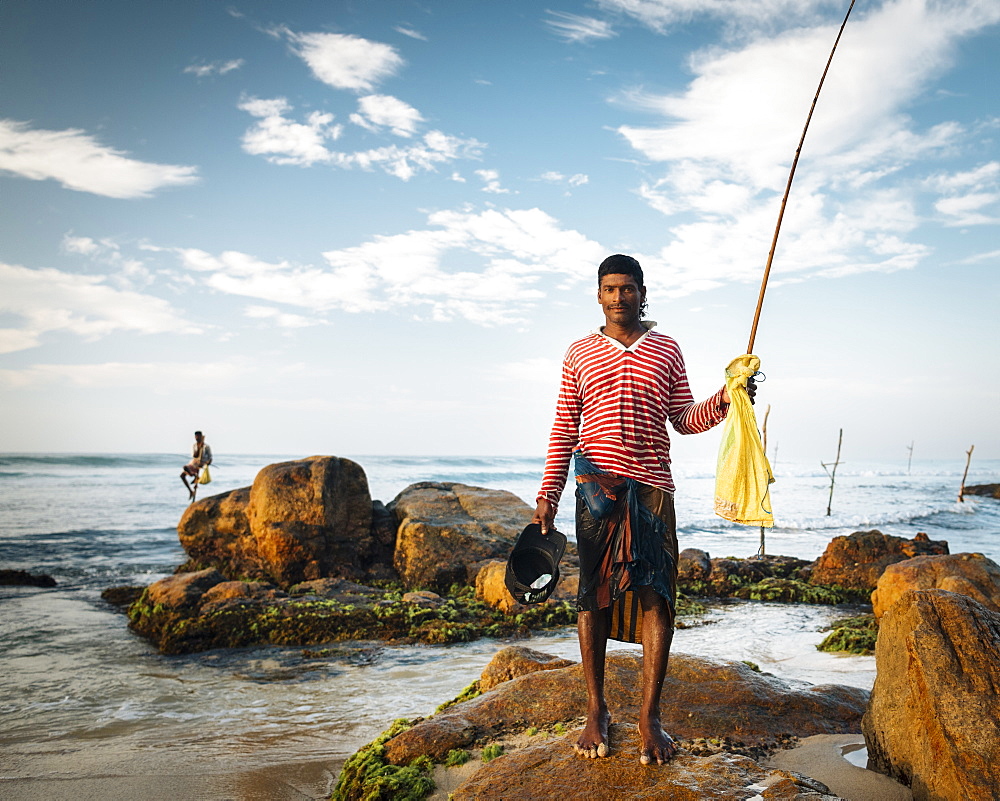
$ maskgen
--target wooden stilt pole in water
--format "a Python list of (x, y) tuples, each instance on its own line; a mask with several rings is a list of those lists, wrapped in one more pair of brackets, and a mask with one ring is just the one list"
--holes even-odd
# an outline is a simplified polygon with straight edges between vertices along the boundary
[(826, 513), (827, 517), (831, 515), (832, 499), (834, 488), (835, 478), (835, 474), (837, 467), (840, 463), (840, 457), (843, 431), (842, 427), (839, 431), (837, 454), (835, 461), (832, 465), (833, 470), (829, 471), (827, 463), (820, 463), (831, 478), (831, 483)]
[(746, 353), (752, 354), (760, 315), (767, 283), (774, 255), (782, 221), (795, 171), (807, 131), (813, 115), (819, 95), (828, 72), (836, 49), (856, 0), (852, 0), (841, 26), (830, 54), (811, 105), (803, 131), (796, 149), (781, 203), (778, 217), (771, 244), (761, 285)]
[(958, 496), (958, 502), (964, 502), (964, 495), (965, 483), (971, 461), (971, 457), (975, 446), (973, 444), (967, 452), (967, 460)]

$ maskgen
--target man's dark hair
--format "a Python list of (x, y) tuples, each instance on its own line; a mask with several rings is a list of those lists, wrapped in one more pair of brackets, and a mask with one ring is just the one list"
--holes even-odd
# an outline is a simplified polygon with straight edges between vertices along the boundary
[(195, 431), (194, 434), (195, 437), (198, 437), (203, 435), (201, 431)]
[[(598, 274), (598, 287), (600, 288), (601, 280), (607, 275), (618, 274), (630, 276), (635, 280), (640, 289), (644, 288), (644, 277), (640, 263), (633, 257), (622, 254), (615, 254), (608, 257), (599, 265)], [(644, 317), (647, 309), (647, 303), (644, 299), (639, 310), (640, 317)]]

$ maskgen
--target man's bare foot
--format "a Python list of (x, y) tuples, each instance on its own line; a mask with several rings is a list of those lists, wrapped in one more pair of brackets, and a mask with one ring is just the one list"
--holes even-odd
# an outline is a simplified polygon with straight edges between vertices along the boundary
[(574, 747), (575, 752), (586, 758), (592, 758), (606, 757), (609, 753), (609, 742), (608, 731), (611, 720), (610, 715), (606, 710), (589, 715), (585, 726)]
[(658, 719), (638, 723), (638, 728), (641, 742), (640, 751), (640, 761), (642, 765), (658, 764), (662, 765), (669, 761), (677, 754), (677, 745), (671, 737), (662, 728)]

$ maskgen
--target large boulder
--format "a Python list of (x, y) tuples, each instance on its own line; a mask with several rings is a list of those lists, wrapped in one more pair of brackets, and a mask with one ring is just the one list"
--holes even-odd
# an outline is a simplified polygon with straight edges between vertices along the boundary
[(962, 554), (917, 557), (888, 566), (878, 581), (877, 586), (871, 597), (875, 617), (880, 618), (907, 591), (921, 589), (940, 589), (970, 597), (995, 612), (1000, 612), (1000, 566), (980, 553), (960, 553)]
[(506, 558), (518, 534), (530, 521), (534, 510), (511, 492), (479, 488), (457, 483), (422, 482), (407, 487), (389, 505), (399, 522), (394, 559), (395, 568), (407, 588), (445, 589), (453, 583), (473, 582), (482, 560)]
[(262, 577), (266, 574), (261, 564), (256, 542), (251, 534), (247, 512), (250, 496), (250, 486), (208, 497), (188, 505), (178, 524), (178, 535), (181, 545), (194, 564), (212, 565), (228, 576)]
[[(671, 656), (660, 710), (667, 730), (679, 738), (730, 736), (748, 748), (772, 747), (786, 736), (857, 731), (868, 700), (867, 690), (831, 684), (798, 689), (775, 677), (758, 673), (742, 662), (722, 663), (678, 653)], [(440, 760), (452, 749), (465, 748), (513, 730), (575, 722), (586, 712), (586, 691), (582, 667), (578, 664), (556, 669), (540, 669), (505, 682), (474, 699), (451, 707), (386, 742), (386, 758), (394, 764), (406, 764), (423, 753)], [(632, 649), (608, 652), (606, 667), (606, 692), (613, 721), (637, 721), (641, 699), (642, 655)]]
[(882, 533), (876, 530), (864, 532), (855, 532), (849, 535), (835, 537), (812, 567), (810, 577), (811, 584), (837, 585), (851, 589), (872, 591), (880, 576), (889, 565), (917, 556), (948, 553), (947, 541), (932, 541), (924, 533), (919, 533), (911, 540)]
[(380, 503), (372, 503), (364, 470), (351, 460), (329, 456), (318, 456), (269, 465), (259, 472), (252, 485), (190, 504), (178, 525), (179, 540), (195, 565), (212, 565), (230, 579), (257, 578), (270, 580), (285, 588), (296, 583), (332, 576), (351, 579), (392, 577), (390, 561), (395, 521)]
[(1000, 615), (966, 596), (940, 590), (916, 590), (903, 595), (882, 618), (876, 650), (877, 673), (869, 707), (862, 724), (870, 761), (881, 771), (910, 786), (916, 801), (955, 799), (982, 801), (998, 798), (1000, 746)]
[(361, 576), (360, 566), (365, 563), (373, 550), (371, 531), (372, 503), (364, 470), (353, 461), (341, 458), (317, 456), (311, 458), (268, 465), (259, 472), (252, 485), (247, 515), (261, 560), (267, 565), (271, 577), (281, 586), (334, 575), (349, 577)]

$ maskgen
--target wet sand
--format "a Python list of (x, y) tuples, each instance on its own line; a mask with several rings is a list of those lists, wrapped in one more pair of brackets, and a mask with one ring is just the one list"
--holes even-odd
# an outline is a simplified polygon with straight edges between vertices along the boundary
[(160, 773), (143, 770), (141, 763), (133, 766), (135, 770), (116, 771), (114, 775), (66, 776), (48, 776), (44, 778), (11, 778), (7, 769), (0, 778), (0, 796), (9, 801), (49, 801), (72, 798), (76, 801), (226, 801), (319, 801), (329, 797), (344, 761), (340, 760), (291, 763), (241, 772), (214, 773)]
[(852, 746), (863, 748), (865, 743), (863, 736), (859, 734), (817, 735), (802, 739), (797, 747), (774, 754), (767, 765), (806, 775), (823, 783), (836, 795), (846, 801), (912, 801), (913, 796), (910, 790), (889, 777), (853, 764), (843, 755), (845, 749), (850, 750)]

